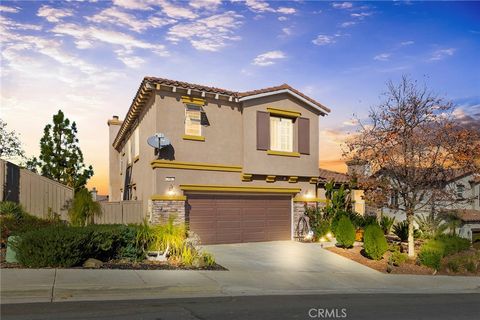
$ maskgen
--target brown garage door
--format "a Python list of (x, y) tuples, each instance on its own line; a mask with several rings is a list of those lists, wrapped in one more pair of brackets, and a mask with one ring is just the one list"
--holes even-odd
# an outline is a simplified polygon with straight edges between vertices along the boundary
[(291, 238), (291, 201), (289, 196), (282, 196), (208, 195), (197, 195), (193, 194), (187, 196), (188, 202), (187, 210), (190, 229), (200, 236), (202, 244), (253, 242), (279, 240), (287, 240)]

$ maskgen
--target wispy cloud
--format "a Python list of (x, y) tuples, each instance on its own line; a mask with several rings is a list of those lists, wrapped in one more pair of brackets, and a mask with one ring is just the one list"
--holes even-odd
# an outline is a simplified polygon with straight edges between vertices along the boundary
[(146, 19), (142, 18), (138, 18), (132, 14), (122, 11), (117, 7), (110, 7), (90, 17), (85, 18), (91, 22), (112, 24), (116, 25), (126, 27), (136, 32), (141, 32), (147, 29), (152, 28), (156, 28), (164, 26), (176, 22), (176, 20), (169, 18), (162, 18), (154, 16), (151, 16)]
[(340, 26), (343, 28), (347, 28), (357, 24), (357, 22), (353, 21), (345, 21), (347, 22), (343, 22)]
[(361, 12), (359, 13), (351, 13), (350, 16), (354, 18), (363, 19), (366, 17), (370, 16), (374, 13), (370, 12)]
[(453, 56), (456, 50), (455, 48), (448, 48), (446, 49), (440, 49), (433, 52), (429, 60), (432, 61), (437, 61), (442, 60), (450, 56)]
[(11, 13), (18, 13), (20, 9), (16, 7), (12, 7), (1, 5), (0, 6), (0, 12)]
[(201, 9), (210, 10), (212, 11), (218, 8), (221, 4), (221, 0), (191, 0), (189, 3), (190, 6), (196, 9)]
[(42, 5), (44, 6), (40, 7), (37, 13), (37, 16), (45, 18), (48, 21), (54, 23), (60, 22), (63, 18), (73, 16), (73, 11), (69, 9), (59, 9), (51, 7), (47, 5)]
[(345, 2), (339, 3), (340, 2), (336, 2), (332, 3), (332, 5), (333, 8), (342, 9), (349, 9), (353, 7), (353, 3), (351, 2)]
[(252, 64), (259, 66), (269, 66), (275, 64), (277, 60), (283, 59), (287, 58), (284, 52), (280, 51), (270, 51), (259, 55), (253, 60)]
[(322, 46), (328, 45), (332, 44), (336, 42), (336, 37), (339, 35), (328, 35), (323, 34), (319, 35), (311, 42), (315, 44), (315, 45)]
[(292, 14), (296, 13), (296, 9), (287, 7), (281, 7), (276, 10), (278, 13), (285, 14)]
[(388, 61), (391, 55), (390, 53), (382, 53), (377, 55), (372, 59), (379, 61)]
[(296, 9), (295, 8), (287, 7), (280, 7), (277, 9), (271, 7), (269, 2), (262, 0), (245, 0), (245, 4), (252, 12), (259, 13), (264, 13), (268, 12), (284, 14), (292, 14), (296, 13)]
[(190, 41), (193, 47), (198, 50), (209, 51), (217, 51), (226, 46), (228, 42), (233, 41), (240, 40), (240, 37), (234, 35), (234, 31), (242, 25), (242, 20), (243, 16), (239, 15), (233, 11), (228, 11), (223, 13), (210, 16), (206, 18), (200, 19), (193, 22), (184, 23), (180, 23), (174, 26), (169, 29), (167, 39), (172, 42), (176, 43), (183, 39)]
[(169, 17), (176, 19), (194, 19), (198, 17), (198, 14), (186, 7), (182, 6), (169, 2), (165, 0), (159, 0), (158, 3), (162, 9), (162, 12)]
[(153, 8), (146, 2), (148, 1), (138, 0), (113, 0), (113, 4), (117, 6), (122, 7), (126, 9), (137, 10), (153, 10)]
[(404, 41), (400, 43), (400, 46), (406, 46), (413, 45), (415, 42), (411, 40), (407, 41)]

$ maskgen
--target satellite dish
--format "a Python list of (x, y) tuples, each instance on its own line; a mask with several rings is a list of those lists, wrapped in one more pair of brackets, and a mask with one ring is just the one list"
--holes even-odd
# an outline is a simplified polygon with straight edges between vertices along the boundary
[(147, 139), (147, 143), (152, 147), (158, 149), (160, 149), (167, 146), (171, 144), (168, 138), (167, 139), (163, 133), (157, 133)]

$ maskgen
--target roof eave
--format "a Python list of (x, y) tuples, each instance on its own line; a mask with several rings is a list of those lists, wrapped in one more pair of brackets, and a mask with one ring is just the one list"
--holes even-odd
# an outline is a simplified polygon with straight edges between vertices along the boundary
[(279, 90), (278, 90), (267, 92), (250, 95), (239, 98), (239, 102), (270, 96), (285, 93), (287, 93), (308, 105), (321, 112), (323, 116), (327, 115), (330, 111), (323, 106), (320, 106), (308, 100), (289, 89), (281, 89)]

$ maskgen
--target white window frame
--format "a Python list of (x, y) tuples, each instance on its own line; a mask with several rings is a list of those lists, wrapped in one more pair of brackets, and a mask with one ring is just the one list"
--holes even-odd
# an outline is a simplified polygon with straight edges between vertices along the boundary
[(132, 148), (131, 137), (129, 140), (128, 138), (126, 151), (127, 155), (127, 164), (131, 164), (132, 162)]
[[(294, 126), (293, 119), (284, 117), (270, 116), (270, 150), (274, 151), (287, 152), (293, 152), (294, 132)], [(287, 133), (283, 132), (285, 129)], [(289, 135), (289, 141), (287, 140)], [(281, 126), (285, 126), (282, 128)], [(287, 138), (284, 137), (287, 136)]]
[[(185, 127), (184, 131), (185, 135), (192, 136), (202, 136), (202, 129), (201, 118), (202, 108), (200, 105), (190, 104), (186, 104), (185, 107), (185, 122), (184, 120)], [(199, 116), (198, 124), (199, 128), (199, 133), (197, 134), (192, 134), (192, 133), (188, 131), (187, 126), (188, 126), (187, 121), (189, 121), (188, 111), (197, 111), (198, 110), (193, 110), (191, 109), (195, 109), (198, 108)]]
[(139, 128), (137, 127), (134, 132), (134, 152), (134, 156), (135, 158), (139, 157), (140, 149), (140, 141), (139, 132)]

